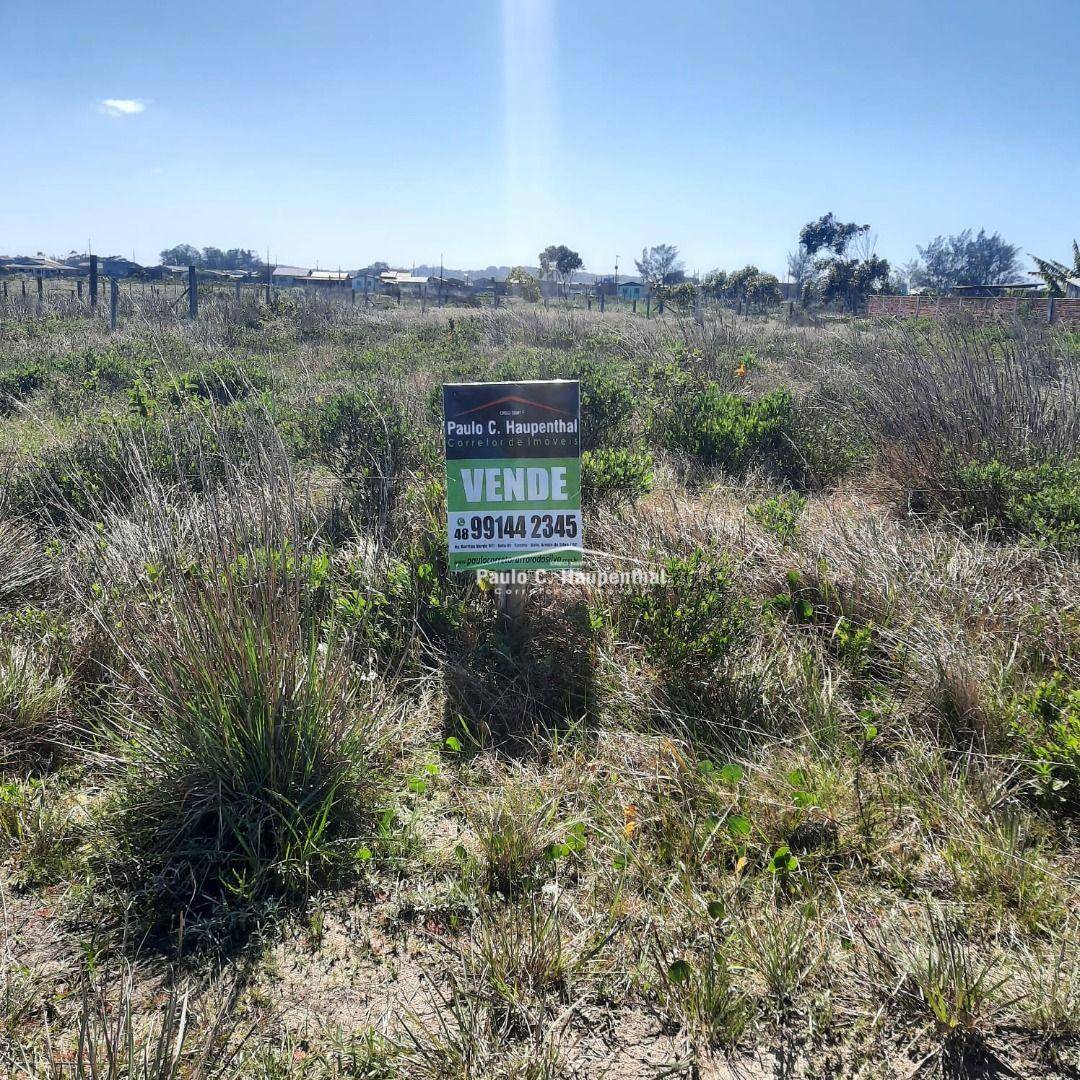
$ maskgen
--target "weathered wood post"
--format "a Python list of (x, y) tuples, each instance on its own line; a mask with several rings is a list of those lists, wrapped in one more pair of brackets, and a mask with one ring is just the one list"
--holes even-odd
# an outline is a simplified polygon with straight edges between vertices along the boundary
[(662, 295), (658, 301), (658, 315), (662, 316), (664, 312), (664, 299)]
[(43, 273), (39, 272), (36, 276), (37, 309), (40, 314), (43, 307)]
[(83, 282), (81, 278), (76, 281), (76, 292), (78, 301), (81, 303), (83, 299)]
[(1055, 298), (1052, 296), (1048, 298), (1047, 309), (1047, 324), (1053, 324), (1055, 312)]
[(27, 290), (26, 281), (25, 277), (20, 279), (21, 291), (21, 296), (25, 299), (27, 295)]
[(498, 574), (495, 592), (496, 607), (504, 626), (511, 635), (517, 635), (522, 631), (528, 590), (527, 584), (522, 583), (518, 584), (514, 583), (515, 573), (511, 571)]
[(89, 282), (90, 302), (91, 312), (95, 311), (97, 306), (98, 272), (98, 257), (95, 255), (89, 255)]
[(240, 279), (235, 279), (235, 298), (238, 306), (241, 302), (241, 284)]
[(592, 295), (590, 292), (587, 296), (587, 308), (590, 312), (592, 309)]
[(193, 320), (197, 319), (198, 315), (198, 290), (197, 271), (195, 265), (190, 265), (188, 269), (188, 308), (189, 318)]
[(651, 318), (651, 293), (647, 294), (646, 301), (646, 319)]
[(118, 311), (119, 292), (117, 280), (114, 276), (109, 279), (109, 292), (110, 296), (109, 311), (109, 321), (110, 331), (114, 331), (117, 329)]
[(600, 286), (599, 289), (600, 313), (604, 314), (606, 307), (606, 300), (604, 291), (602, 286)]
[(637, 313), (637, 300), (635, 297), (632, 301), (632, 313), (635, 314)]

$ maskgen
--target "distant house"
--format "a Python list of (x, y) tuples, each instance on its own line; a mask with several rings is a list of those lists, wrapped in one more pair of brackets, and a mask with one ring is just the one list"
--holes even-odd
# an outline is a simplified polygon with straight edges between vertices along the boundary
[(273, 286), (285, 288), (302, 288), (314, 290), (335, 289), (352, 289), (352, 277), (348, 272), (312, 269), (293, 266), (283, 265), (274, 267), (271, 277)]
[(52, 277), (73, 272), (72, 268), (65, 264), (44, 256), (0, 256), (0, 273), (13, 274), (29, 274), (42, 277)]
[(410, 271), (398, 270), (388, 270), (379, 274), (381, 290), (394, 295), (404, 292), (419, 295), (423, 287), (427, 285), (429, 279), (425, 276), (414, 275)]
[(618, 287), (618, 293), (620, 301), (632, 301), (642, 299), (646, 296), (645, 286), (639, 281), (628, 279), (629, 280), (620, 281)]

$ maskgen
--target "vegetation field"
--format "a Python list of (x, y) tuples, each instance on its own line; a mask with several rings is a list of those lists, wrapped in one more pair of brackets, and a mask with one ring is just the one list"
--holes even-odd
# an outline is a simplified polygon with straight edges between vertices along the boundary
[[(368, 311), (278, 295), (269, 307), (212, 296), (194, 323), (137, 305), (114, 334), (74, 308), (4, 314), (0, 343), (0, 1074), (36, 1078), (380, 1078), (1076, 1076), (1080, 1059), (1080, 336), (1023, 324), (850, 322), (826, 328), (717, 315), (657, 319), (532, 307), (477, 311)], [(443, 381), (575, 377), (582, 384), (586, 568), (664, 570), (655, 585), (549, 581), (531, 591), (522, 628), (501, 625), (489, 589), (446, 570), (440, 391)]]

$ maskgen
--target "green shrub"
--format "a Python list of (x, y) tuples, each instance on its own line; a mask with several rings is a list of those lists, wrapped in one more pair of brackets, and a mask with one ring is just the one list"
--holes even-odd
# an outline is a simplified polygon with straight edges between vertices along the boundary
[(225, 405), (266, 389), (270, 383), (269, 375), (259, 365), (243, 364), (228, 357), (182, 373), (172, 380), (166, 390), (167, 397), (173, 405), (181, 405), (187, 399), (198, 399)]
[(789, 545), (795, 540), (799, 533), (798, 519), (806, 508), (806, 498), (796, 493), (781, 493), (750, 505), (747, 512), (766, 532), (782, 544)]
[(639, 398), (631, 385), (625, 365), (604, 362), (588, 364), (579, 372), (580, 387), (582, 430), (582, 450), (621, 447), (630, 438), (632, 421)]
[(664, 563), (664, 583), (650, 586), (643, 591), (627, 594), (625, 608), (632, 636), (643, 643), (648, 657), (676, 678), (696, 682), (708, 682), (728, 659), (744, 651), (750, 635), (750, 609), (748, 603), (736, 590), (730, 565), (725, 558), (711, 551), (697, 549), (687, 557), (672, 557)]
[(592, 504), (604, 501), (617, 502), (631, 502), (651, 492), (653, 484), (653, 470), (652, 457), (648, 452), (623, 449), (605, 449), (583, 452), (581, 459), (581, 492), (583, 503)]
[(993, 537), (1005, 539), (1025, 538), (1071, 553), (1080, 552), (1080, 458), (1058, 463), (1047, 462), (1023, 467), (1012, 467), (998, 460), (960, 465), (954, 472), (960, 520), (966, 527), (985, 526)]
[(14, 409), (13, 399), (22, 400), (43, 385), (45, 381), (45, 371), (40, 364), (31, 364), (0, 373), (0, 416), (10, 414)]
[(1012, 724), (1013, 730), (1020, 743), (1022, 753), (1032, 771), (1031, 784), (1041, 800), (1052, 806), (1080, 809), (1080, 688), (1071, 684), (1061, 672), (1056, 672), (1016, 702)]
[(770, 456), (785, 450), (784, 437), (791, 427), (793, 407), (791, 394), (781, 388), (754, 399), (723, 392), (717, 384), (710, 384), (683, 403), (679, 402), (668, 416), (665, 431), (667, 445), (692, 454), (705, 465), (719, 467), (733, 474), (743, 473), (754, 456)]

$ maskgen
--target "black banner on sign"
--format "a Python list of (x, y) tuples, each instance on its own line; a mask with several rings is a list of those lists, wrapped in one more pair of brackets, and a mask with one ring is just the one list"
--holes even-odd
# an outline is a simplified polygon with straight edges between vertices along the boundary
[(525, 382), (448, 384), (444, 386), (445, 445), (447, 459), (522, 457), (578, 457), (580, 453), (579, 382), (567, 380)]

